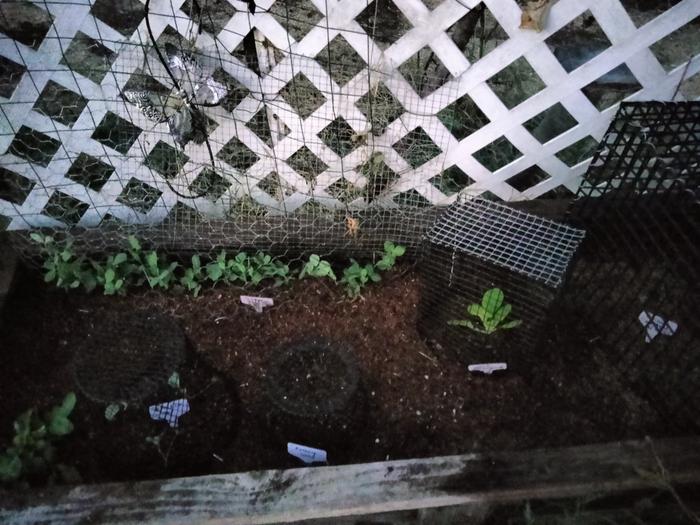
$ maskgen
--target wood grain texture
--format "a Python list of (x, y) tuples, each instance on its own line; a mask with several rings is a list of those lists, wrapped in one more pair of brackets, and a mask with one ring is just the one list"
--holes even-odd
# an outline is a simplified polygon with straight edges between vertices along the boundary
[(125, 524), (207, 524), (354, 523), (478, 523), (492, 505), (510, 504), (532, 499), (573, 498), (603, 493), (623, 495), (627, 492), (659, 487), (663, 479), (659, 466), (659, 459), (666, 470), (666, 481), (678, 486), (700, 484), (700, 438), (684, 438), (654, 442), (629, 442), (558, 449), (478, 454), (341, 466), (266, 471), (142, 482), (56, 488), (30, 493), (0, 493), (0, 522), (6, 525), (90, 523)]

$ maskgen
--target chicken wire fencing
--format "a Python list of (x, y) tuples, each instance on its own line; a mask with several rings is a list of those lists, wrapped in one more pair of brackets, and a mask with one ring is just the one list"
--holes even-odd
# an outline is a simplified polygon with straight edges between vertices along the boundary
[(527, 368), (542, 359), (536, 348), (547, 313), (564, 279), (569, 263), (584, 235), (585, 231), (509, 208), (504, 205), (480, 199), (474, 199), (452, 205), (440, 218), (426, 236), (425, 256), (421, 265), (422, 288), (417, 325), (422, 334), (440, 350), (450, 352), (468, 366), (496, 364), (527, 373)]
[(435, 207), (452, 204), (460, 194), (506, 200), (572, 196), (595, 148), (620, 100), (697, 98), (700, 63), (696, 39), (690, 37), (699, 25), (700, 5), (693, 0), (648, 2), (633, 0), (562, 0), (553, 5), (541, 32), (519, 28), (523, 8), (514, 1), (434, 0), (307, 0), (240, 2), (232, 0), (112, 0), (43, 1), (10, 0), (0, 4), (0, 152), (0, 220), (6, 229), (101, 227), (82, 238), (96, 250), (135, 230), (166, 246), (251, 245), (284, 251), (311, 248), (374, 250), (387, 238), (414, 247), (435, 216)]
[(680, 102), (676, 103), (635, 103), (623, 104), (595, 155), (579, 192), (580, 198), (570, 210), (571, 223), (586, 229), (587, 233), (562, 306), (577, 311), (580, 321), (577, 326), (586, 336), (639, 392), (649, 398), (670, 423), (698, 427), (700, 391), (700, 326), (697, 315), (700, 302), (700, 250), (697, 243), (700, 219), (700, 102)]

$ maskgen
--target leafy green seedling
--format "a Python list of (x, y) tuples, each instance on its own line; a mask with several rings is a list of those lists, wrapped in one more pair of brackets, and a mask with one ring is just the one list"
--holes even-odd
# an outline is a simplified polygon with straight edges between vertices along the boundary
[(257, 252), (256, 255), (249, 260), (248, 271), (248, 275), (251, 283), (255, 285), (266, 279), (275, 279), (275, 285), (278, 286), (286, 283), (291, 279), (289, 267), (285, 264), (273, 257), (262, 252)]
[(72, 241), (69, 239), (59, 243), (52, 236), (35, 232), (30, 234), (31, 240), (40, 245), (44, 260), (43, 267), (45, 271), (44, 278), (46, 283), (54, 282), (57, 287), (65, 289), (73, 289), (84, 286), (87, 291), (92, 291), (96, 285), (95, 277), (91, 272), (83, 256), (78, 257), (72, 250)]
[(137, 267), (143, 275), (151, 288), (159, 287), (167, 290), (174, 277), (174, 271), (179, 266), (177, 262), (168, 263), (163, 256), (154, 251), (143, 253), (140, 242), (133, 236), (129, 236), (128, 240), (130, 247), (129, 252), (133, 260)]
[(321, 259), (317, 254), (312, 254), (300, 273), (299, 278), (302, 279), (308, 276), (319, 278), (327, 277), (335, 281), (337, 279), (329, 262)]
[(200, 257), (197, 255), (193, 255), (191, 259), (192, 264), (191, 267), (185, 269), (185, 273), (180, 279), (181, 284), (196, 297), (197, 297), (202, 288), (201, 282), (205, 279), (205, 274), (203, 266), (202, 268)]
[(499, 330), (513, 329), (520, 325), (522, 321), (518, 320), (506, 320), (511, 313), (512, 307), (509, 303), (505, 303), (503, 291), (498, 288), (492, 288), (484, 293), (481, 304), (470, 304), (467, 309), (469, 314), (478, 318), (481, 323), (480, 327), (476, 322), (468, 319), (462, 320), (452, 320), (448, 321), (448, 325), (466, 327), (476, 332), (489, 335)]
[(96, 273), (96, 281), (103, 289), (104, 295), (124, 294), (126, 289), (129, 275), (133, 272), (133, 266), (127, 263), (128, 257), (126, 253), (119, 253), (113, 256), (109, 256), (104, 265), (92, 260), (92, 265)]
[(386, 241), (384, 244), (384, 252), (381, 259), (376, 264), (377, 269), (384, 271), (389, 270), (395, 265), (397, 258), (405, 254), (405, 246), (397, 245), (390, 241)]
[(76, 404), (76, 396), (71, 391), (64, 399), (61, 404), (52, 408), (42, 419), (33, 408), (20, 415), (14, 422), (14, 435), (12, 443), (0, 457), (0, 482), (13, 482), (27, 475), (39, 473), (51, 467), (55, 455), (53, 442), (73, 431), (73, 425), (69, 418)]
[(343, 271), (343, 277), (338, 283), (344, 285), (347, 295), (353, 299), (359, 296), (362, 289), (368, 282), (380, 282), (381, 276), (377, 273), (373, 264), (369, 263), (362, 266), (355, 260), (351, 259), (351, 265)]

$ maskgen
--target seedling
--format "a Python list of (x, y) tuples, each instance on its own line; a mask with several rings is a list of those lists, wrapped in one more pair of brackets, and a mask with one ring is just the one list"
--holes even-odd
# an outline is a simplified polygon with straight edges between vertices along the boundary
[(467, 309), (469, 314), (478, 318), (482, 325), (479, 325), (470, 319), (460, 320), (452, 320), (448, 321), (448, 325), (466, 327), (476, 332), (488, 335), (492, 334), (500, 330), (513, 329), (520, 325), (522, 321), (518, 320), (514, 320), (506, 321), (512, 310), (512, 305), (505, 303), (503, 291), (498, 288), (492, 288), (484, 293), (481, 304), (470, 304)]
[(384, 271), (390, 270), (395, 264), (397, 258), (405, 254), (405, 246), (397, 245), (390, 241), (386, 241), (384, 244), (384, 252), (381, 259), (376, 264), (377, 269)]
[(163, 256), (161, 256), (154, 251), (143, 253), (140, 243), (134, 236), (130, 236), (128, 240), (130, 247), (129, 253), (151, 288), (159, 287), (165, 289), (169, 287), (174, 275), (174, 271), (179, 266), (177, 262), (168, 263)]
[(72, 241), (69, 239), (61, 243), (56, 242), (52, 236), (39, 233), (30, 233), (30, 239), (41, 246), (41, 251), (44, 258), (43, 267), (45, 271), (44, 278), (46, 283), (54, 282), (57, 287), (65, 289), (74, 289), (83, 285), (88, 292), (95, 288), (96, 282), (94, 277), (87, 266), (85, 258), (76, 256), (72, 249)]
[(53, 408), (42, 419), (33, 408), (25, 412), (16, 419), (14, 423), (15, 434), (12, 443), (0, 457), (0, 482), (12, 482), (31, 474), (41, 473), (51, 467), (54, 460), (55, 452), (53, 442), (73, 431), (73, 423), (68, 419), (76, 404), (76, 395), (71, 392), (66, 396), (61, 404)]
[(329, 262), (321, 259), (317, 254), (311, 254), (308, 261), (304, 266), (299, 276), (300, 279), (304, 278), (308, 276), (319, 278), (327, 277), (335, 281), (337, 279)]
[(351, 259), (352, 264), (344, 270), (342, 279), (338, 282), (344, 286), (348, 296), (353, 299), (358, 297), (363, 287), (369, 282), (379, 282), (382, 278), (375, 269), (374, 265), (369, 263), (362, 266), (355, 260)]
[(180, 282), (188, 291), (192, 292), (193, 296), (197, 297), (202, 287), (201, 283), (205, 278), (204, 268), (202, 267), (200, 257), (197, 255), (193, 255), (191, 259), (192, 266), (185, 269), (185, 274), (180, 278)]
[(127, 263), (128, 257), (126, 253), (119, 253), (113, 256), (109, 256), (104, 265), (94, 261), (90, 261), (96, 273), (95, 280), (103, 289), (104, 295), (124, 294), (127, 286), (127, 279), (134, 270), (134, 266)]

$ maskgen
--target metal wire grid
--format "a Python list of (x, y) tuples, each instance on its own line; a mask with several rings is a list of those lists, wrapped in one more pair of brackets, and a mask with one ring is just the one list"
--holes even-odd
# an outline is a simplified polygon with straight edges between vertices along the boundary
[[(587, 229), (587, 237), (580, 251), (581, 258), (575, 267), (563, 303), (578, 308), (582, 321), (579, 327), (600, 343), (622, 376), (654, 404), (669, 421), (685, 428), (697, 425), (700, 390), (700, 326), (696, 313), (700, 305), (700, 249), (695, 240), (700, 229), (700, 172), (697, 168), (700, 155), (699, 105), (695, 103), (650, 103), (623, 104), (603, 140), (579, 191), (580, 197), (570, 211), (571, 223)], [(643, 310), (678, 323), (678, 331), (672, 337), (660, 335), (645, 343), (648, 326), (637, 319)]]
[(493, 263), (522, 274), (556, 288), (561, 285), (568, 264), (585, 234), (582, 230), (515, 210), (507, 206), (482, 199), (474, 199), (451, 206), (441, 217), (427, 235), (430, 242), (449, 247)]

